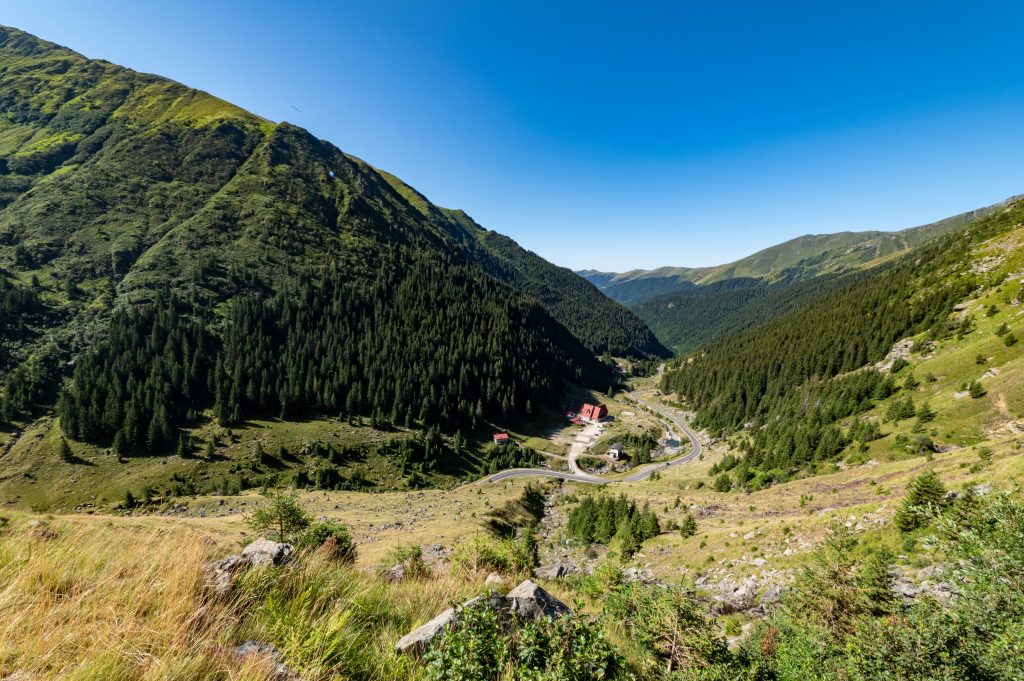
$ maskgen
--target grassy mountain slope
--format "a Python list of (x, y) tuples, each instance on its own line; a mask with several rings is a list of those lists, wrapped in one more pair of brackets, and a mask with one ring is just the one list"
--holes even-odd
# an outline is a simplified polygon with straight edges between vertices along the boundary
[(579, 273), (597, 286), (612, 299), (633, 306), (657, 296), (737, 278), (753, 278), (769, 283), (799, 281), (817, 276), (871, 266), (929, 241), (971, 221), (986, 216), (1006, 205), (1005, 201), (995, 205), (967, 212), (929, 224), (893, 232), (867, 231), (801, 236), (763, 250), (734, 262), (713, 267), (695, 268), (664, 267), (651, 270), (634, 270), (620, 274), (586, 270)]
[[(0, 459), (11, 465), (0, 481), (36, 479), (41, 448), (74, 461), (104, 462), (102, 476), (116, 476), (124, 457), (178, 451), (184, 455), (177, 487), (242, 486), (294, 474), (326, 486), (359, 485), (366, 475), (393, 485), (443, 481), (471, 470), (480, 450), (465, 435), (536, 419), (543, 408), (560, 406), (566, 380), (606, 391), (614, 376), (595, 355), (661, 356), (667, 353), (638, 319), (574, 275), (487, 233), (462, 212), (438, 208), (402, 182), (289, 123), (271, 123), (200, 91), (75, 53), (16, 30), (0, 28), (0, 249), (0, 430)], [(137, 473), (149, 480), (165, 459), (140, 458)], [(48, 416), (62, 387), (61, 425)], [(298, 439), (287, 425), (307, 418), (311, 424)], [(265, 432), (239, 436), (256, 425)]]
[[(1020, 300), (1020, 243), (1016, 235), (1024, 218), (1024, 205), (1019, 201), (950, 233), (814, 301), (803, 308), (751, 330), (716, 341), (666, 373), (662, 385), (695, 405), (699, 422), (719, 433), (743, 433), (738, 441), (745, 454), (733, 483), (757, 488), (841, 456), (849, 447), (866, 446), (880, 438), (876, 426), (853, 418), (867, 413), (881, 402), (887, 405), (908, 386), (887, 372), (872, 369), (899, 339), (922, 334), (921, 343), (928, 345), (960, 344), (976, 332), (977, 322), (953, 311), (955, 305), (984, 291), (1006, 298), (1009, 304)], [(885, 411), (901, 419), (914, 418), (919, 404), (910, 406), (901, 394), (903, 414)], [(1005, 240), (996, 255), (978, 255), (995, 240)], [(1010, 343), (1004, 361), (1008, 361), (1020, 352)], [(1010, 333), (1017, 317), (1011, 313), (1006, 331)], [(926, 413), (921, 425), (932, 417)]]

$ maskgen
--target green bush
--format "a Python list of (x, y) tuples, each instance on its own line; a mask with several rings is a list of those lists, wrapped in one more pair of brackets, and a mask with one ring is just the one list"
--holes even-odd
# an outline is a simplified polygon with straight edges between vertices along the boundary
[(356, 546), (347, 526), (335, 520), (325, 520), (311, 524), (300, 536), (297, 542), (298, 547), (310, 550), (317, 549), (323, 550), (330, 557), (345, 563), (351, 563), (355, 561), (356, 555)]
[(425, 657), (427, 663), (426, 678), (438, 681), (478, 681), (514, 679), (528, 679), (540, 681), (584, 681), (627, 678), (621, 659), (606, 641), (600, 626), (574, 616), (564, 616), (554, 620), (550, 618), (506, 624), (498, 613), (479, 604), (459, 610), (457, 624), (429, 649)]

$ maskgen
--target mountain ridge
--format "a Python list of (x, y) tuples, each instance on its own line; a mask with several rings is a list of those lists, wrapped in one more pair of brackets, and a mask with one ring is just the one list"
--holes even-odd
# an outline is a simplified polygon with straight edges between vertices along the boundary
[(579, 274), (596, 285), (609, 297), (630, 307), (659, 296), (686, 290), (690, 288), (742, 277), (761, 279), (768, 283), (803, 280), (824, 274), (871, 266), (884, 259), (909, 250), (970, 221), (993, 213), (1020, 197), (1013, 196), (995, 204), (961, 213), (934, 222), (894, 231), (870, 230), (801, 235), (761, 250), (738, 260), (716, 266), (691, 268), (666, 266), (647, 270), (635, 269), (620, 273), (591, 270), (578, 270)]
[[(498, 244), (464, 212), (437, 207), (408, 184), (288, 122), (272, 123), (204, 92), (76, 53), (15, 29), (0, 27), (0, 277), (20, 296), (34, 294), (32, 323), (8, 329), (0, 339), (0, 421), (17, 422), (52, 409), (57, 392), (65, 396), (58, 406), (67, 436), (129, 452), (167, 450), (178, 427), (212, 410), (222, 425), (253, 416), (342, 413), (405, 426), (476, 428), (486, 419), (509, 424), (529, 417), (542, 403), (560, 406), (564, 380), (606, 390), (616, 379), (601, 355), (647, 358), (669, 355), (635, 315), (601, 295), (591, 284), (502, 238)], [(141, 343), (135, 335), (149, 328), (168, 334), (166, 347)], [(305, 336), (334, 339), (330, 346), (309, 348), (288, 339)], [(325, 317), (308, 316), (308, 307), (319, 308)]]

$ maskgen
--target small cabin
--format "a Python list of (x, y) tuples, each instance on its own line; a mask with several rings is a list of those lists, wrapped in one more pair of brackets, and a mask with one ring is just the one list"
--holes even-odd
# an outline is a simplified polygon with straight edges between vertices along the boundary
[(614, 443), (608, 450), (608, 454), (613, 460), (618, 461), (621, 457), (623, 453), (623, 449), (621, 443)]
[(508, 433), (501, 432), (503, 433), (493, 433), (493, 440), (494, 444), (499, 445), (505, 445), (510, 444), (510, 438)]
[(585, 420), (594, 421), (599, 421), (608, 415), (607, 407), (603, 404), (584, 404), (579, 412), (579, 416)]

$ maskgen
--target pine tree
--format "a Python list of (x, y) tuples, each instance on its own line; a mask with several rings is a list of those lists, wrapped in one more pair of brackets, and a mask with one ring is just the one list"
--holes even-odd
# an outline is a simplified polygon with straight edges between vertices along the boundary
[(61, 460), (66, 463), (72, 463), (74, 460), (74, 455), (69, 445), (65, 439), (61, 437), (58, 449), (58, 453)]
[(679, 531), (681, 537), (685, 539), (693, 536), (697, 533), (698, 527), (696, 519), (691, 512), (687, 511), (684, 515), (680, 522)]
[(946, 489), (938, 475), (932, 470), (928, 470), (915, 478), (901, 506), (894, 517), (894, 521), (898, 528), (906, 533), (927, 525), (933, 513), (943, 508), (945, 504)]
[(930, 406), (929, 402), (925, 401), (917, 408), (917, 419), (922, 423), (931, 421), (936, 417), (936, 413)]
[(896, 599), (892, 589), (893, 578), (892, 573), (893, 554), (883, 547), (873, 552), (868, 559), (862, 566), (858, 575), (858, 581), (860, 586), (871, 605), (872, 614), (876, 616), (882, 616), (891, 612), (894, 607)]
[(614, 537), (618, 529), (616, 525), (613, 504), (601, 502), (599, 506), (594, 528), (594, 539), (597, 543), (606, 544)]

